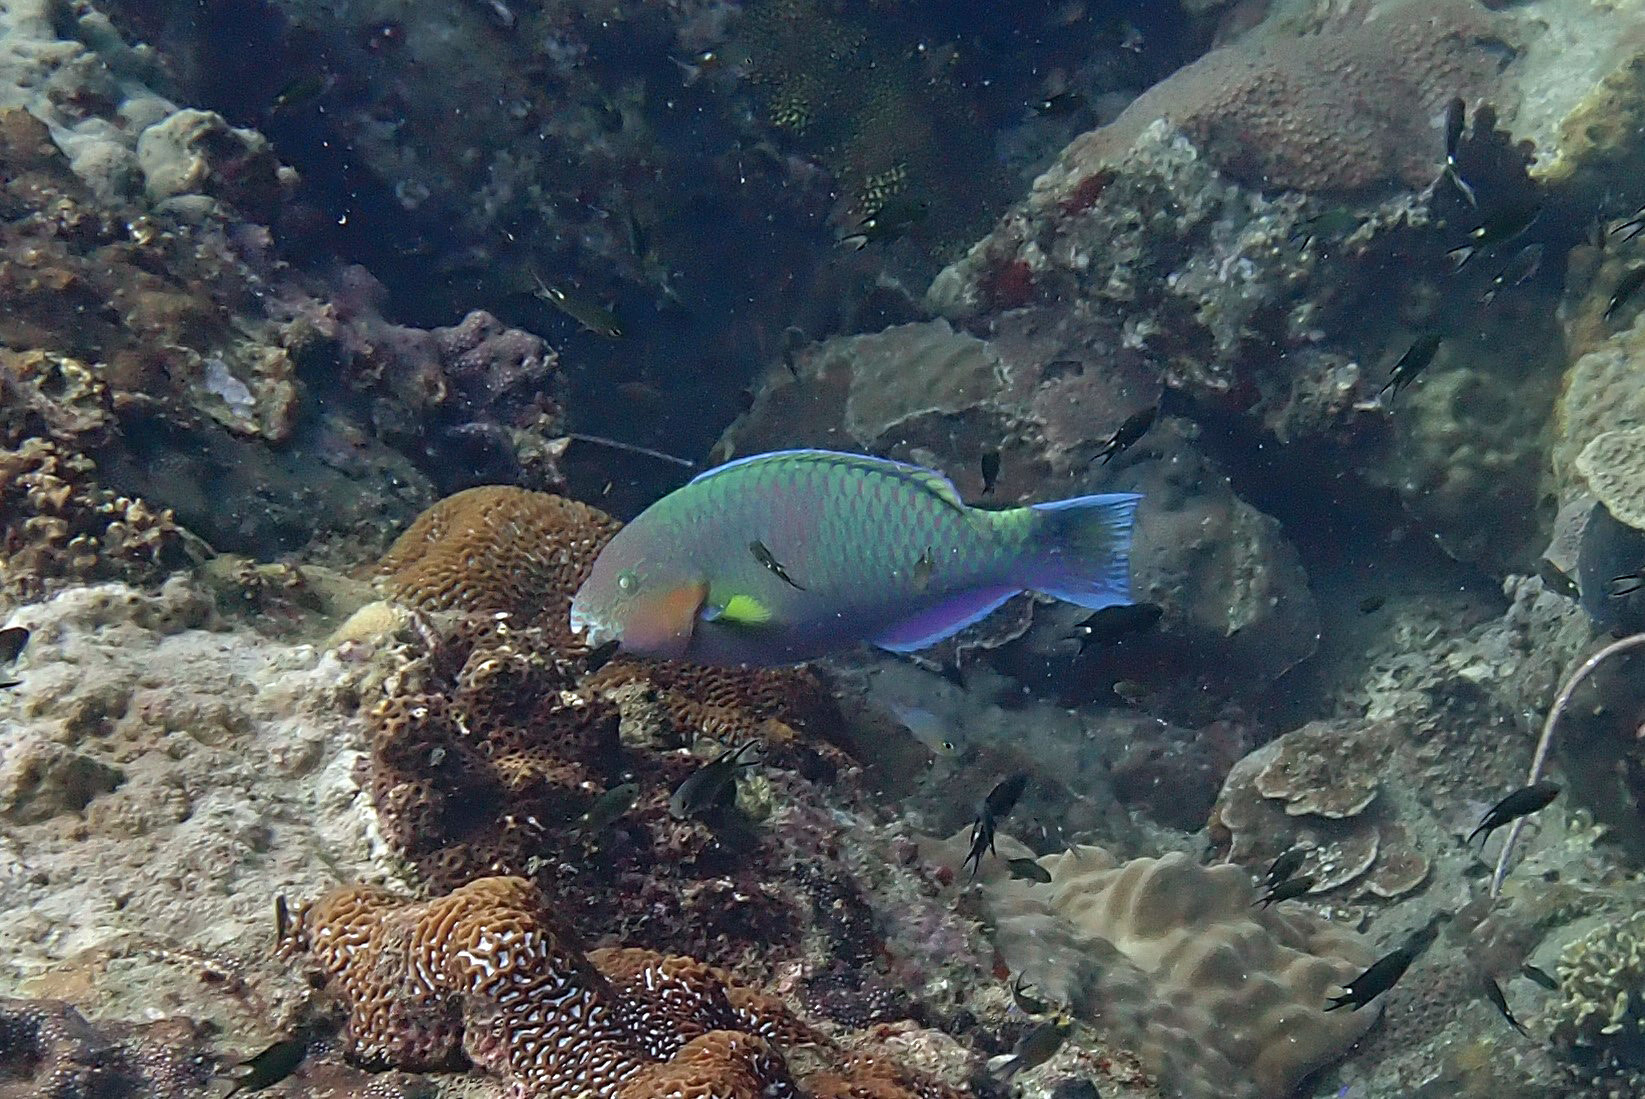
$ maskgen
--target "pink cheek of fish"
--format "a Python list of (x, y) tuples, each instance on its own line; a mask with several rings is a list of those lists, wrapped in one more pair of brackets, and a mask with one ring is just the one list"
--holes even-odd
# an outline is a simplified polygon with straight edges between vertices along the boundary
[(622, 647), (637, 652), (663, 657), (678, 657), (684, 655), (691, 638), (697, 615), (707, 594), (708, 584), (702, 582), (635, 598), (623, 628)]

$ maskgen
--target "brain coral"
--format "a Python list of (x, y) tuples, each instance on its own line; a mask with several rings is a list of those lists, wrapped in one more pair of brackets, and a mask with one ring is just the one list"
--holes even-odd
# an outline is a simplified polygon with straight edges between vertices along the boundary
[[(735, 982), (728, 974), (688, 958), (629, 948), (582, 951), (530, 883), (517, 877), (482, 878), (444, 896), (419, 903), (373, 886), (346, 886), (281, 918), (280, 953), (312, 958), (349, 1011), (345, 1038), (351, 1058), (369, 1064), (421, 1069), (454, 1062), (460, 1050), (479, 1067), (510, 1081), (516, 1095), (545, 1099), (776, 1099), (799, 1095), (778, 1045), (826, 1043), (776, 1000)], [(952, 1091), (874, 1060), (858, 1060), (819, 1074), (826, 1096), (896, 1099), (948, 1099)]]
[(1006, 961), (1044, 991), (1066, 1000), (1077, 1014), (1119, 1029), (1118, 1037), (1134, 1047), (1168, 1094), (1222, 1099), (1231, 1096), (1283, 1099), (1310, 1073), (1340, 1057), (1376, 1020), (1373, 1012), (1327, 1014), (1323, 1009), (1330, 994), (1374, 960), (1360, 936), (1312, 916), (1256, 907), (1248, 874), (1233, 866), (1204, 867), (1177, 853), (1120, 863), (1099, 847), (1083, 847), (1040, 860), (1054, 877), (1050, 887), (1005, 886), (1018, 891), (1020, 910), (1000, 913), (998, 946)]
[(379, 560), (378, 571), (388, 595), (401, 602), (424, 611), (506, 612), (528, 621), (561, 624), (567, 620), (570, 599), (600, 549), (621, 524), (598, 510), (562, 497), (506, 486), (481, 486), (448, 496), (422, 513)]
[(1125, 153), (1150, 124), (1164, 117), (1188, 135), (1224, 172), (1254, 186), (1342, 193), (1399, 182), (1417, 188), (1433, 180), (1443, 152), (1432, 118), (1453, 95), (1474, 100), (1493, 92), (1501, 51), (1500, 35), (1489, 13), (1471, 0), (1403, 3), (1361, 28), (1294, 39), (1252, 40), (1213, 51), (1138, 97), (1114, 122), (1077, 139), (1063, 155), (1064, 162), (1112, 161)]

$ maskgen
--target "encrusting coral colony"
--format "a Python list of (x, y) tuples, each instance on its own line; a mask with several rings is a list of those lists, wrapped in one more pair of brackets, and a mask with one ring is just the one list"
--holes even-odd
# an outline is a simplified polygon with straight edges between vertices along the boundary
[[(1634, 1099), (1645, 1084), (1645, 178), (1645, 0), (1223, 0), (910, 4), (879, 0), (467, 0), (435, 5), (277, 0), (0, 0), (0, 1099), (1397, 1099)], [(641, 513), (712, 463), (795, 447), (858, 452), (827, 475), (911, 463), (897, 511), (938, 503), (942, 523), (1037, 503), (1035, 532), (1122, 498), (1129, 606), (1020, 594), (914, 653), (844, 647), (804, 666), (711, 667), (608, 644), (599, 598), (573, 596), (647, 526)], [(691, 612), (654, 627), (768, 641), (827, 592), (811, 547), (738, 532), (729, 561), (690, 561)], [(788, 481), (717, 476), (696, 499), (742, 484), (737, 516), (795, 511)], [(929, 547), (894, 577), (912, 608), (949, 577)], [(644, 558), (663, 573), (698, 529)]]

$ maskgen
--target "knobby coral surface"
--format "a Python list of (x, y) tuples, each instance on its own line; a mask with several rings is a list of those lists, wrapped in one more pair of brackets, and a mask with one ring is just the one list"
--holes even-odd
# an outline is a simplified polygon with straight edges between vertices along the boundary
[[(660, 1097), (746, 1099), (799, 1095), (781, 1050), (823, 1040), (776, 1000), (736, 983), (725, 973), (689, 958), (630, 948), (583, 952), (530, 883), (518, 877), (482, 878), (434, 900), (416, 902), (372, 886), (345, 886), (294, 912), (281, 929), (281, 951), (312, 958), (348, 1010), (346, 1038), (352, 1058), (370, 1064), (426, 1069), (450, 1063), (462, 1055), (511, 1083), (515, 1094), (554, 1099), (656, 1099)], [(831, 1070), (816, 1095), (942, 1098), (953, 1093), (924, 1080), (899, 1088), (882, 1065), (846, 1063)]]
[(1113, 1029), (1137, 1052), (1168, 1093), (1193, 1097), (1248, 1096), (1283, 1099), (1310, 1073), (1342, 1056), (1373, 1024), (1375, 1013), (1325, 1013), (1328, 995), (1374, 960), (1370, 949), (1357, 935), (1313, 916), (1253, 907), (1254, 893), (1248, 875), (1234, 866), (1204, 867), (1179, 854), (1121, 862), (1099, 847), (1084, 847), (1039, 860), (1054, 879), (1048, 886), (995, 883), (1000, 954), (1029, 981), (1071, 1005), (1075, 1013)]

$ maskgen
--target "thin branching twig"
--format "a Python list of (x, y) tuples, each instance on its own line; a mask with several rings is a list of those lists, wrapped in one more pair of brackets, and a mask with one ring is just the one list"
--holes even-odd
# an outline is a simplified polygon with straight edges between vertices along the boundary
[[(1555, 728), (1577, 687), (1600, 665), (1617, 654), (1645, 644), (1645, 633), (1636, 633), (1611, 643), (1589, 657), (1566, 682), (1554, 700), (1543, 726), (1525, 785), (1534, 785), (1540, 780), (1553, 740)], [(1512, 852), (1525, 822), (1522, 818), (1514, 821), (1502, 847), (1491, 882), (1490, 895), (1494, 898), (1499, 896), (1507, 871)]]

